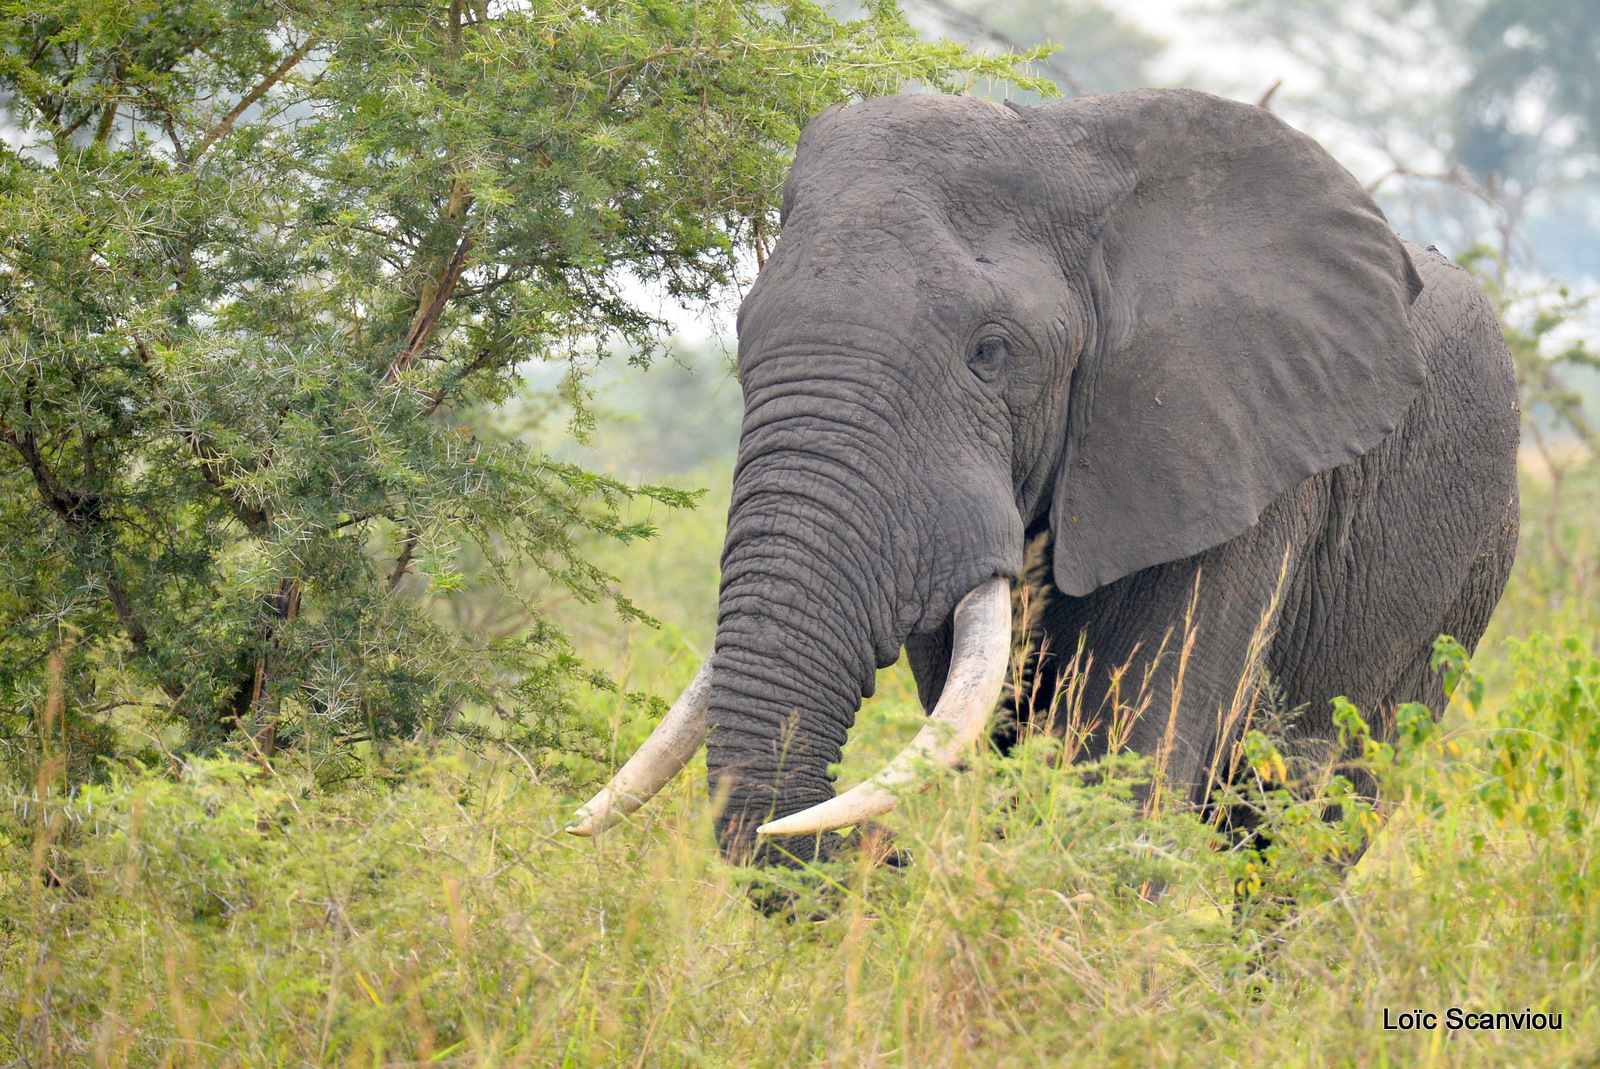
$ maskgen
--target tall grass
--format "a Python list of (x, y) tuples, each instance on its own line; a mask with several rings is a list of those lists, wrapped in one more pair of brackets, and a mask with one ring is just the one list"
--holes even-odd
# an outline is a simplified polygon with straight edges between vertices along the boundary
[[(1267, 851), (1242, 850), (1186, 811), (1137, 805), (1132, 785), (1151, 769), (1120, 755), (1091, 768), (1058, 766), (1050, 739), (1037, 739), (909, 799), (894, 815), (896, 868), (873, 848), (803, 872), (755, 874), (717, 859), (698, 769), (610, 835), (587, 842), (559, 832), (577, 798), (531, 755), (418, 746), (378, 756), (356, 788), (327, 793), (292, 754), (273, 768), (219, 758), (171, 773), (119, 770), (110, 783), (64, 796), (46, 772), (0, 816), (0, 1065), (528, 1065), (532, 1066), (1589, 1065), (1600, 1041), (1596, 1002), (1600, 820), (1600, 662), (1595, 661), (1597, 531), (1582, 510), (1600, 502), (1593, 475), (1567, 480), (1550, 540), (1540, 482), (1529, 483), (1523, 557), (1489, 635), (1443, 726), (1410, 719), (1392, 748), (1363, 737), (1358, 719), (1345, 718), (1363, 764), (1382, 774), (1387, 798), (1377, 812), (1346, 796), (1325, 769), (1321, 802), (1283, 791), (1284, 758), (1265, 733), (1250, 737), (1245, 797), (1273, 832)], [(662, 632), (621, 630), (571, 611), (582, 645), (625, 686), (586, 699), (623, 756), (649, 726), (628, 689), (669, 695), (686, 682), (709, 639), (722, 505), (665, 520), (659, 553), (612, 562), (641, 605), (671, 625)], [(886, 670), (848, 748), (841, 786), (865, 776), (912, 735), (921, 716), (904, 666)], [(1561, 1031), (1385, 1031), (1383, 1014), (1461, 1009), (1560, 1012)], [(1370, 836), (1370, 848), (1348, 872), (1328, 863)], [(771, 916), (752, 908), (752, 900), (792, 903)], [(1344, 801), (1339, 822), (1322, 820), (1327, 800)], [(1524, 639), (1540, 629), (1569, 639)]]
[[(1042, 739), (907, 801), (899, 821), (904, 868), (874, 865), (869, 854), (798, 874), (759, 876), (718, 862), (699, 790), (684, 782), (633, 825), (590, 843), (559, 833), (572, 803), (512, 762), (404, 751), (382, 761), (368, 790), (317, 795), (302, 772), (221, 760), (191, 765), (180, 778), (132, 774), (51, 808), (31, 849), (9, 848), (5, 860), (3, 1042), (23, 1065), (105, 1064), (836, 1065), (1559, 1064), (1595, 1049), (1596, 897), (1597, 664), (1542, 643), (1524, 650), (1519, 704), (1502, 714), (1469, 714), (1443, 734), (1419, 727), (1392, 753), (1369, 746), (1397, 794), (1394, 815), (1345, 881), (1321, 861), (1344, 833), (1286, 797), (1258, 794), (1279, 844), (1256, 897), (1275, 909), (1236, 916), (1234, 889), (1248, 865), (1189, 814), (1138, 815), (1129, 794), (1139, 766), (1119, 758), (1091, 769), (1057, 767)], [(1562, 1032), (1385, 1032), (1382, 1011), (1450, 1008), (1561, 1012)], [(749, 906), (752, 881), (784, 881), (800, 900), (789, 916), (766, 917)]]

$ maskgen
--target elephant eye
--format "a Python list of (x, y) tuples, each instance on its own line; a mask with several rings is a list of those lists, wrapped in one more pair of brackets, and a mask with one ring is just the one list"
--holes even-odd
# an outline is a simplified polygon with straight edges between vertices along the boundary
[(968, 362), (971, 370), (983, 382), (993, 382), (1002, 370), (1008, 354), (1006, 343), (1001, 337), (989, 337), (978, 342)]

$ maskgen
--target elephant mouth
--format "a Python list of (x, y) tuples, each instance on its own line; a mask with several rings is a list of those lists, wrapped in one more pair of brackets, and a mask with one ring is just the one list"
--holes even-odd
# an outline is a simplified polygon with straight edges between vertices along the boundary
[[(952, 656), (945, 687), (928, 723), (900, 754), (869, 779), (842, 795), (758, 827), (757, 833), (764, 836), (814, 835), (851, 826), (890, 812), (922, 766), (957, 767), (981, 736), (1004, 683), (1011, 642), (1011, 610), (1009, 581), (993, 576), (962, 597), (954, 612)], [(714, 670), (709, 657), (648, 739), (600, 791), (578, 809), (564, 831), (580, 837), (596, 836), (644, 805), (676, 776), (707, 740), (707, 712)]]

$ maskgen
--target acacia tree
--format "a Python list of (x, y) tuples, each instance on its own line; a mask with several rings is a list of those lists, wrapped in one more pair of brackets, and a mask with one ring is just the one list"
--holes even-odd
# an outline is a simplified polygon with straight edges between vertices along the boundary
[(531, 0), (513, 5), (477, 0), (9, 0), (0, 23), (0, 86), (9, 120), (0, 176), (0, 713), (34, 753), (46, 709), (63, 711), (47, 734), (81, 757), (107, 746), (114, 721), (181, 728), (179, 744), (202, 749), (238, 732), (267, 754), (294, 735), (347, 739), (411, 733), (475, 702), (547, 728), (576, 665), (560, 633), (544, 624), (510, 641), (487, 641), (440, 626), (427, 599), (461, 582), (454, 556), (468, 546), (495, 572), (531, 561), (577, 595), (636, 611), (577, 548), (583, 532), (631, 540), (651, 533), (620, 518), (619, 503), (636, 493), (679, 506), (691, 497), (662, 487), (630, 487), (473, 430), (463, 413), (500, 402), (520, 386), (519, 366), (624, 342), (648, 350), (662, 324), (630, 297), (641, 279), (689, 302), (730, 281), (743, 247), (765, 254), (787, 153), (805, 119), (832, 102), (895, 90), (913, 79), (937, 89), (1011, 73), (1013, 60), (973, 57), (955, 45), (920, 43), (889, 2), (841, 25), (816, 5), (717, 0)]

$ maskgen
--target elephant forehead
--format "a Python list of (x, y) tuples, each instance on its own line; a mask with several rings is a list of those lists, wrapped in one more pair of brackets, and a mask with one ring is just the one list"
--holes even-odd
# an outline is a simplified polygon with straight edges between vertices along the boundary
[(802, 135), (784, 192), (785, 227), (823, 219), (834, 225), (870, 207), (900, 215), (902, 222), (921, 214), (934, 216), (969, 241), (991, 228), (1013, 229), (1034, 214), (1045, 188), (1042, 162), (1025, 125), (1006, 109), (988, 102), (956, 97), (901, 96), (878, 99), (824, 113)]
[(915, 340), (907, 334), (959, 332), (972, 316), (1006, 301), (1004, 287), (978, 263), (972, 250), (943, 227), (875, 212), (870, 216), (832, 226), (816, 225), (786, 231), (741, 308), (739, 331), (741, 343), (783, 344), (806, 341), (871, 348), (900, 347)]
[(956, 293), (969, 293), (986, 285), (976, 260), (981, 251), (955, 233), (940, 216), (914, 202), (863, 204), (857, 213), (837, 212), (832, 218), (807, 221), (784, 231), (761, 278), (769, 289), (805, 283), (822, 300), (860, 300), (853, 287), (871, 286), (873, 300), (930, 298), (943, 301)]
[(810, 165), (842, 160), (889, 166), (904, 164), (919, 166), (935, 160), (952, 167), (963, 158), (980, 158), (1009, 145), (1022, 124), (1012, 111), (988, 101), (960, 96), (898, 95), (871, 99), (860, 103), (828, 109), (805, 127), (797, 146), (796, 163), (803, 175)]

